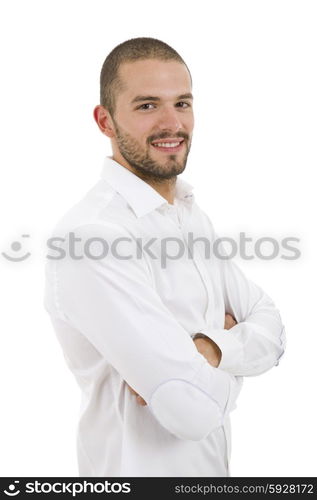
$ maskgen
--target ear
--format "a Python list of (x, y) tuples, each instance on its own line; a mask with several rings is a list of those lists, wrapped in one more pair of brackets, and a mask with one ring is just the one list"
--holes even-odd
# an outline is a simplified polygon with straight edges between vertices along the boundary
[(97, 105), (94, 109), (93, 114), (95, 120), (101, 132), (110, 138), (112, 138), (115, 136), (113, 123), (110, 114), (108, 110), (101, 105)]

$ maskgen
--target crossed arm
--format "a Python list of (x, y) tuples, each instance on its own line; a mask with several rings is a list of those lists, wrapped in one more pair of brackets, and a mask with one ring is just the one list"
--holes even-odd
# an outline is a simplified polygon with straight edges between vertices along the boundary
[[(247, 375), (257, 375), (275, 366), (283, 352), (280, 317), (273, 303), (261, 289), (247, 280), (240, 271), (230, 263), (226, 263), (221, 272), (225, 310), (232, 318), (229, 328), (216, 328), (208, 324), (199, 332), (209, 339), (193, 339), (164, 304), (153, 284), (145, 259), (118, 260), (110, 252), (106, 259), (98, 260), (89, 259), (82, 248), (83, 260), (63, 259), (56, 262), (56, 284), (55, 294), (61, 319), (67, 322), (80, 331), (145, 403), (162, 426), (180, 439), (201, 440), (222, 424), (223, 420), (233, 408), (241, 387), (239, 377)], [(111, 244), (115, 239), (128, 236), (124, 229), (113, 224), (97, 223), (75, 228), (79, 243), (84, 245), (88, 238), (99, 236)], [(66, 238), (64, 244), (69, 245)]]
[[(199, 353), (203, 355), (210, 365), (214, 367), (218, 367), (221, 359), (222, 353), (219, 347), (214, 341), (203, 334), (198, 333), (194, 336), (193, 341)], [(228, 330), (237, 324), (236, 320), (228, 312), (225, 315), (224, 329)], [(128, 388), (132, 395), (136, 396), (136, 401), (139, 405), (143, 406), (147, 405), (146, 401), (131, 387), (127, 384)]]

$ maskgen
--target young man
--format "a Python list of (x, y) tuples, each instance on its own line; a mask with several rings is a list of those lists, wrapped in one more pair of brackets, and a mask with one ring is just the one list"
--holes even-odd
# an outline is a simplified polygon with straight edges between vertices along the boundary
[(101, 178), (82, 200), (65, 215), (53, 232), (55, 253), (48, 259), (45, 303), (68, 364), (82, 390), (82, 403), (77, 442), (80, 476), (228, 476), (230, 451), (230, 415), (241, 387), (243, 376), (259, 375), (276, 365), (284, 350), (284, 330), (279, 314), (271, 300), (259, 287), (247, 280), (234, 263), (213, 254), (207, 244), (215, 241), (215, 234), (208, 217), (196, 204), (191, 185), (177, 176), (184, 171), (191, 143), (194, 123), (191, 76), (186, 65), (178, 53), (164, 42), (150, 38), (136, 38), (120, 44), (106, 58), (101, 73), (101, 100), (94, 110), (94, 116), (99, 128), (111, 141), (113, 155), (105, 159)]

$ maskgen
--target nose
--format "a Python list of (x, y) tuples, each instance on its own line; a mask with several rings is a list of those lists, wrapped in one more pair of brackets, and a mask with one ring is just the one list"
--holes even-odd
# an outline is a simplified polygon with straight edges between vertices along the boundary
[(164, 106), (166, 107), (162, 108), (158, 124), (158, 128), (162, 130), (166, 130), (166, 129), (170, 131), (175, 132), (179, 131), (182, 127), (181, 118), (179, 112), (174, 106)]

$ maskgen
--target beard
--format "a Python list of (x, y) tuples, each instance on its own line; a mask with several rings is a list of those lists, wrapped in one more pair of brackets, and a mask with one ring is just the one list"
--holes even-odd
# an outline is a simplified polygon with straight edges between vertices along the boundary
[[(128, 162), (130, 166), (134, 168), (135, 172), (140, 178), (157, 182), (163, 182), (166, 180), (175, 178), (185, 170), (188, 155), (190, 150), (191, 142), (188, 134), (184, 133), (169, 134), (165, 132), (155, 136), (150, 136), (147, 140), (148, 147), (143, 147), (129, 134), (121, 130), (113, 118), (118, 148), (123, 158)], [(177, 158), (178, 154), (168, 154), (164, 153), (161, 162), (154, 160), (151, 156), (150, 150), (152, 141), (172, 137), (180, 137), (184, 139), (185, 153), (182, 153), (182, 158)]]

